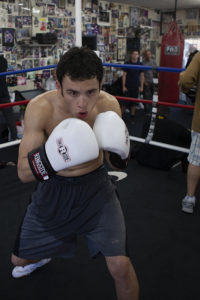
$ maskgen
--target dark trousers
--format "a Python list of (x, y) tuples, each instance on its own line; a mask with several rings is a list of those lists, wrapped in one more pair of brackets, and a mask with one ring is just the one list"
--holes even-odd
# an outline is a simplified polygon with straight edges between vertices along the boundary
[[(11, 135), (11, 139), (13, 140), (17, 139), (17, 132), (15, 119), (12, 107), (8, 107), (1, 109), (1, 110), (5, 119), (7, 125), (10, 130)], [(0, 99), (0, 104), (6, 103), (10, 103), (10, 99), (9, 94), (8, 95), (1, 98)]]

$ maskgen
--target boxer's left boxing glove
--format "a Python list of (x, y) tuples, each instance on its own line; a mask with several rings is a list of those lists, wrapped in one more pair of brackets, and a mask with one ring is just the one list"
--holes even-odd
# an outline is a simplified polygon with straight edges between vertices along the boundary
[(112, 165), (118, 169), (122, 169), (126, 168), (128, 162), (130, 149), (130, 143), (128, 130), (124, 122), (118, 115), (118, 114), (112, 111), (106, 111), (108, 112), (101, 113), (97, 115), (93, 128), (95, 134), (99, 145), (99, 148), (108, 151), (110, 154), (109, 159)]
[(69, 118), (64, 120), (56, 126), (48, 138), (45, 144), (32, 151), (28, 153), (28, 159), (30, 167), (36, 179), (41, 180), (47, 180), (57, 172), (61, 170), (81, 164), (94, 159), (99, 156), (99, 149), (97, 141), (94, 133), (91, 127), (85, 122), (81, 120), (74, 118)]

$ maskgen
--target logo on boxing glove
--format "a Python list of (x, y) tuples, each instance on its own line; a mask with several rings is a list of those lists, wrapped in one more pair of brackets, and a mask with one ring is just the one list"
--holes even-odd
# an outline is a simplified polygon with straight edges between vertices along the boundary
[(41, 159), (40, 154), (41, 153), (37, 152), (33, 154), (32, 157), (31, 157), (34, 168), (37, 173), (37, 174), (41, 174), (44, 179), (47, 175), (48, 174), (43, 163)]
[(71, 159), (68, 153), (67, 147), (64, 145), (63, 140), (62, 138), (58, 138), (56, 141), (57, 142), (58, 150), (59, 153), (62, 157), (65, 162), (71, 161)]

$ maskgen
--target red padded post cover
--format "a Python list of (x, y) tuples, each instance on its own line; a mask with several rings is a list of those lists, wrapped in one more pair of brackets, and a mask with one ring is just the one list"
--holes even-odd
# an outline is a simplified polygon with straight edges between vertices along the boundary
[[(162, 40), (160, 60), (160, 67), (182, 68), (182, 64), (184, 45), (184, 38), (179, 30), (178, 25), (175, 20), (173, 21), (168, 32), (163, 36)], [(178, 88), (179, 73), (170, 72), (166, 72), (160, 71), (159, 74), (158, 97), (159, 101), (170, 102), (177, 103), (179, 99), (179, 86)]]

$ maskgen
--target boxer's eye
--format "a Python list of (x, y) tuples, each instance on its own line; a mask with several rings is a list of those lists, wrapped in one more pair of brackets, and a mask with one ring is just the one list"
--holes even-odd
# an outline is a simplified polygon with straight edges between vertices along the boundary
[(73, 97), (77, 97), (79, 94), (77, 91), (69, 90), (68, 89), (68, 94), (72, 96)]
[(91, 89), (93, 90), (89, 90), (87, 93), (89, 96), (94, 95), (96, 93), (97, 89)]

